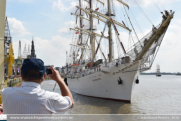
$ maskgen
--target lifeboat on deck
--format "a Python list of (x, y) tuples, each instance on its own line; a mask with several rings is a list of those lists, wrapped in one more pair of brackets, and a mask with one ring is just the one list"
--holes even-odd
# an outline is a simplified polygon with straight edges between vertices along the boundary
[(81, 64), (75, 64), (71, 65), (71, 67), (75, 66), (79, 66)]

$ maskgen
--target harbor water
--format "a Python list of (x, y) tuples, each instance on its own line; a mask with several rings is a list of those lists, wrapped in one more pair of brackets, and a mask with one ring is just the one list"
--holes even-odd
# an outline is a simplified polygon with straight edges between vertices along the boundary
[[(140, 81), (139, 84), (135, 85), (132, 96), (132, 103), (130, 104), (111, 100), (107, 100), (103, 99), (84, 96), (74, 93), (72, 93), (74, 98), (75, 104), (73, 108), (66, 112), (68, 114), (181, 114), (181, 107), (180, 109), (181, 101), (181, 76), (169, 75), (162, 75), (161, 77), (157, 77), (154, 75), (141, 75), (139, 78)], [(41, 87), (46, 90), (49, 91), (53, 91), (54, 85), (55, 85), (55, 81), (49, 80), (43, 82)], [(59, 88), (58, 85), (57, 85), (54, 91), (58, 93), (61, 93)]]

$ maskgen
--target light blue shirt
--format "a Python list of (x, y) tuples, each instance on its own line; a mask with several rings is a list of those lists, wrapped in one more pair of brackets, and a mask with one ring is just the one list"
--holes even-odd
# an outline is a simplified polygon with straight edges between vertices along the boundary
[(63, 96), (57, 93), (43, 90), (42, 88), (41, 90), (40, 84), (32, 82), (23, 82), (21, 86), (22, 87), (8, 87), (2, 90), (1, 93), (3, 105), (3, 110), (4, 114), (51, 114), (53, 113), (62, 114), (64, 113), (71, 107), (72, 103), (71, 99), (67, 96), (63, 97)]

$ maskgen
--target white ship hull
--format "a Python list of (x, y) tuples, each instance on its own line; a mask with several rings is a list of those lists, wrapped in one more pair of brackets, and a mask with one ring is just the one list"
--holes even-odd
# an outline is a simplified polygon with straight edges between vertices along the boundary
[[(137, 77), (138, 79), (139, 73), (138, 69), (139, 67), (139, 63), (137, 63), (122, 71), (122, 69), (127, 65), (123, 64), (122, 64), (117, 67), (115, 66), (108, 68), (107, 73), (106, 74), (104, 70), (87, 75), (83, 77), (77, 78), (69, 78), (67, 79), (68, 83), (68, 86), (71, 91), (79, 94), (94, 97), (96, 97), (108, 99), (117, 100), (131, 103), (131, 99), (132, 91), (136, 82)], [(119, 76), (122, 80), (122, 84), (118, 84), (118, 82)]]

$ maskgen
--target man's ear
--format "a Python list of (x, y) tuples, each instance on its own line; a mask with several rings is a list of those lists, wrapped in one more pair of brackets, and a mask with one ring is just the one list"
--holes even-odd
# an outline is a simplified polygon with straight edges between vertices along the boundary
[(46, 76), (46, 72), (43, 76), (44, 76), (45, 79), (47, 75)]
[(23, 80), (24, 80), (22, 75), (22, 71), (20, 74), (22, 79)]
[(43, 80), (42, 83), (44, 81), (46, 77), (46, 72), (43, 76)]

